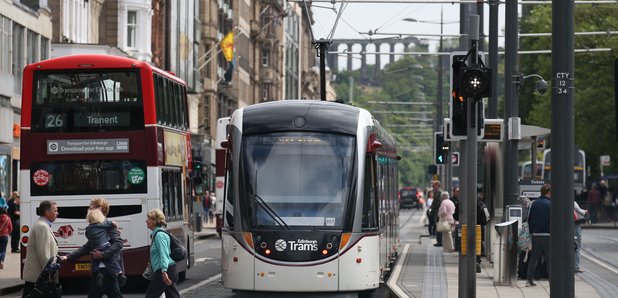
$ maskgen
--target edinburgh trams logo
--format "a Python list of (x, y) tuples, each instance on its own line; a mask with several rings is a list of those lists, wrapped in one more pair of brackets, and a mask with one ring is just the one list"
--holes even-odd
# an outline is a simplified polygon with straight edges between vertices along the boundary
[(275, 242), (275, 249), (281, 252), (287, 249), (289, 244), (289, 251), (318, 251), (318, 245), (317, 240), (297, 239), (296, 241), (292, 240), (287, 241), (280, 239)]
[(280, 252), (285, 250), (287, 246), (286, 241), (282, 239), (280, 239), (275, 242), (275, 249)]

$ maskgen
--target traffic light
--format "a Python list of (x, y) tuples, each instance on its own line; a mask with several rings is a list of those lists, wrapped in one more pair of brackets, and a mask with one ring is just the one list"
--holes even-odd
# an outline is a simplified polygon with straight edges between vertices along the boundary
[(461, 93), (461, 82), (462, 70), (466, 67), (463, 59), (467, 56), (464, 54), (460, 55), (451, 55), (451, 97), (450, 113), (451, 123), (451, 136), (467, 136), (466, 99)]
[(445, 164), (447, 162), (449, 147), (448, 143), (444, 141), (444, 136), (442, 132), (437, 132), (435, 133), (434, 134), (434, 164), (437, 165)]
[(481, 99), (485, 97), (489, 97), (491, 92), (491, 69), (484, 67), (464, 67), (459, 69), (460, 74), (460, 78), (459, 95), (464, 98)]
[[(450, 140), (463, 140), (467, 138), (467, 100), (474, 100), (489, 96), (491, 89), (491, 72), (489, 68), (481, 67), (468, 67), (467, 62), (467, 52), (459, 51), (451, 53), (451, 102), (449, 106), (449, 115), (451, 120), (448, 131)], [(482, 100), (477, 103), (477, 112), (475, 113), (477, 125), (477, 136), (482, 138), (484, 129), (484, 104)], [(482, 62), (483, 52), (478, 52), (478, 61)]]
[(194, 156), (193, 158), (192, 165), (193, 177), (200, 178), (203, 176), (203, 165), (202, 161), (201, 156)]

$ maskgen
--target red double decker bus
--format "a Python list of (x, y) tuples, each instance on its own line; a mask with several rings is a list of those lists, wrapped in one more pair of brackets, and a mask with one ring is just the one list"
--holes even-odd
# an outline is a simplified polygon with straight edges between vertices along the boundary
[[(26, 66), (23, 79), (21, 134), (21, 254), (24, 259), (28, 244), (30, 226), (37, 220), (36, 210), (42, 200), (52, 200), (58, 203), (59, 216), (52, 226), (62, 255), (85, 244), (86, 213), (91, 199), (99, 197), (107, 199), (110, 204), (109, 219), (116, 221), (124, 242), (123, 254), (126, 274), (138, 276), (142, 274), (149, 258), (149, 231), (146, 226), (146, 214), (150, 209), (159, 208), (166, 214), (169, 231), (183, 241), (189, 253), (186, 261), (178, 262), (181, 279), (193, 264), (193, 232), (189, 226), (190, 204), (188, 172), (191, 162), (189, 124), (185, 82), (173, 75), (143, 62), (121, 57), (102, 55), (75, 55), (51, 59)], [(62, 267), (60, 278), (90, 276), (90, 257), (84, 257), (76, 262)]]

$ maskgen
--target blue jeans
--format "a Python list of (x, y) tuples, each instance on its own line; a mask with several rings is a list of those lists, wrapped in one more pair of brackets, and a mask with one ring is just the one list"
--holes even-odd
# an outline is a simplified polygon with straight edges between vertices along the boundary
[(5, 258), (7, 245), (9, 240), (9, 236), (7, 235), (2, 235), (4, 236), (0, 236), (0, 262), (4, 262)]
[(581, 224), (575, 224), (575, 229), (574, 233), (575, 239), (575, 254), (574, 259), (575, 269), (579, 269), (580, 267), (580, 263), (581, 245), (582, 239), (581, 241), (582, 233), (582, 229)]

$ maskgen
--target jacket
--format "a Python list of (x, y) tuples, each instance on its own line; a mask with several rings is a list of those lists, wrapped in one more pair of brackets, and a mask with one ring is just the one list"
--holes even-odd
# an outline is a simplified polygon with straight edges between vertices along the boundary
[(551, 210), (550, 199), (547, 197), (541, 196), (533, 201), (530, 207), (528, 218), (529, 230), (530, 234), (538, 236), (550, 236), (550, 214)]
[(169, 266), (176, 263), (170, 257), (171, 250), (170, 245), (171, 238), (164, 232), (156, 233), (157, 231), (162, 229), (161, 227), (157, 227), (151, 232), (151, 237), (154, 236), (150, 249), (150, 258), (152, 270), (154, 272), (160, 271), (162, 272), (166, 272)]
[(0, 236), (6, 236), (10, 235), (13, 229), (12, 223), (10, 218), (5, 214), (1, 214), (3, 215), (0, 215)]
[[(123, 245), (123, 241), (118, 230), (119, 229), (112, 229), (108, 234), (111, 247), (103, 252), (103, 259), (107, 259), (116, 255), (121, 250)], [(81, 247), (67, 255), (67, 260), (74, 261), (100, 247), (96, 245), (96, 241), (91, 241), (89, 240)]]
[(58, 255), (58, 246), (52, 230), (45, 218), (40, 218), (32, 227), (29, 237), (23, 271), (23, 275), (22, 279), (25, 281), (34, 283), (37, 279), (51, 257)]
[(451, 200), (447, 199), (442, 201), (439, 208), (438, 215), (440, 221), (447, 221), (451, 224), (454, 224), (455, 222), (453, 215), (455, 211), (455, 206), (454, 204)]

